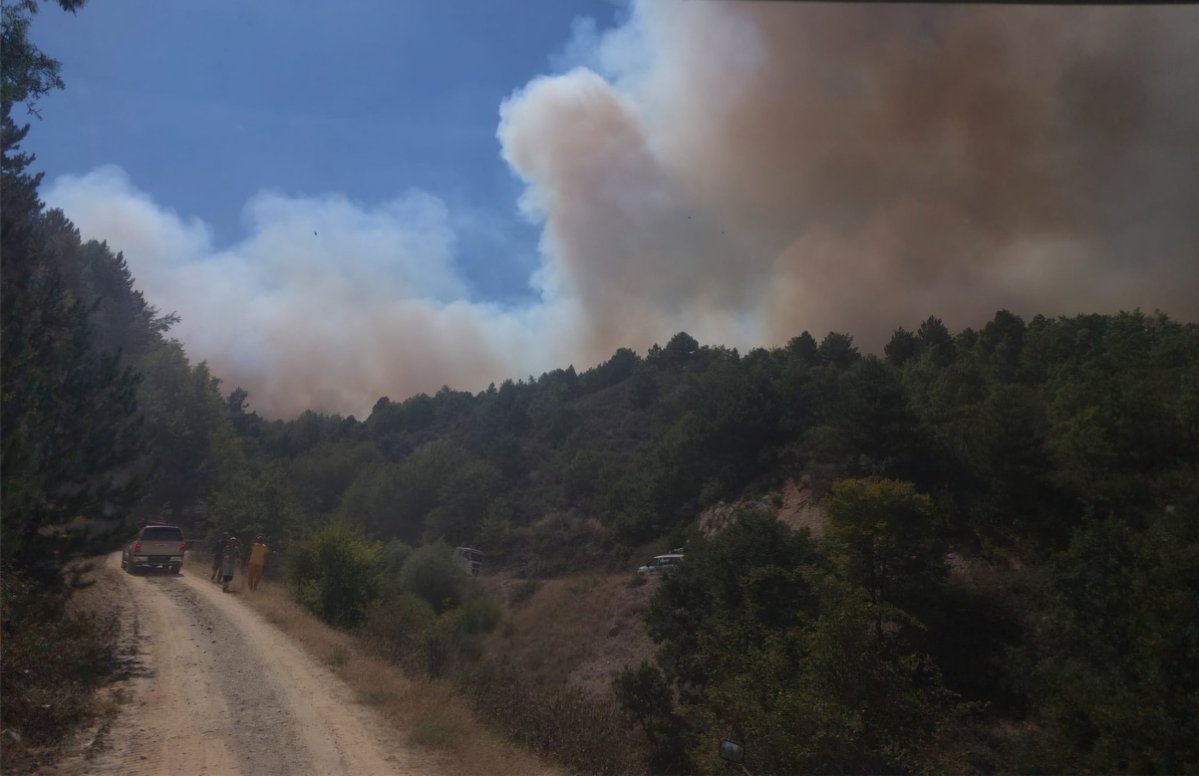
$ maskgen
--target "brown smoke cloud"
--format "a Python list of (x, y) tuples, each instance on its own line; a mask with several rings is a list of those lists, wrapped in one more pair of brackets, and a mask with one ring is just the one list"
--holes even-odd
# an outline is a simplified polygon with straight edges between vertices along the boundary
[(470, 302), (455, 262), (455, 220), (438, 198), (417, 191), (371, 209), (335, 197), (296, 199), (264, 194), (247, 206), (253, 234), (232, 249), (214, 250), (204, 228), (156, 205), (111, 170), (59, 182), (47, 196), (91, 235), (123, 249), (152, 303), (183, 316), (176, 335), (229, 386), (245, 385), (255, 408), (269, 415), (290, 416), (306, 408), (362, 414), (382, 395), (398, 398), (448, 385), (463, 390), (571, 364), (585, 369), (624, 345), (642, 349), (685, 329), (702, 342), (744, 347), (781, 343), (803, 330), (849, 332), (866, 348), (879, 349), (894, 328), (938, 314), (952, 327), (979, 326), (1001, 307), (1026, 315), (1159, 308), (1179, 319), (1199, 317), (1199, 8), (898, 6), (644, 0), (621, 28), (600, 33), (584, 22), (564, 49), (577, 67), (527, 83), (501, 105), (498, 137), (503, 157), (528, 186), (520, 206), (543, 228), (537, 302), (518, 309)]
[(1146, 306), (1191, 319), (1199, 312), (1199, 59), (1199, 12), (1192, 8), (1114, 9), (649, 2), (638, 5), (629, 28), (598, 42), (591, 62), (611, 76), (607, 82), (585, 69), (533, 83), (505, 106), (500, 134), (509, 162), (530, 184), (532, 204), (546, 217), (547, 249), (559, 284), (580, 298), (597, 324), (591, 331), (598, 352), (618, 342), (608, 322), (625, 321), (631, 307), (640, 326), (659, 337), (675, 322), (711, 341), (780, 342), (804, 329), (848, 331), (877, 348), (894, 328), (936, 313), (955, 325), (978, 325), (999, 307), (1052, 314)]

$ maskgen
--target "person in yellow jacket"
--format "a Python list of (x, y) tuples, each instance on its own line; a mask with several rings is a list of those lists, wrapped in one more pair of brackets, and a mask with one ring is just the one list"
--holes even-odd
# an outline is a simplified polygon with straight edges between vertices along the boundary
[(258, 535), (254, 540), (251, 546), (250, 551), (248, 571), (248, 584), (251, 591), (256, 590), (260, 584), (264, 571), (265, 559), (268, 552), (268, 548), (262, 535)]

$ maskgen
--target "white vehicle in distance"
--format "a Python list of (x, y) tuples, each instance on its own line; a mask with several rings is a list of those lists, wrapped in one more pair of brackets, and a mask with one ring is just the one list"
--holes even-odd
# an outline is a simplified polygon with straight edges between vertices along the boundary
[(457, 560), (468, 573), (473, 576), (477, 576), (481, 569), (485, 557), (484, 553), (476, 549), (465, 547), (456, 547), (454, 553)]
[(158, 523), (152, 523), (141, 528), (136, 538), (127, 543), (122, 552), (121, 567), (133, 575), (139, 568), (157, 568), (166, 569), (175, 574), (179, 574), (183, 564), (186, 545), (182, 529), (176, 526)]
[(645, 564), (638, 568), (638, 573), (643, 574), (649, 574), (664, 573), (669, 571), (684, 560), (684, 554), (680, 552), (673, 552), (667, 554), (657, 555)]

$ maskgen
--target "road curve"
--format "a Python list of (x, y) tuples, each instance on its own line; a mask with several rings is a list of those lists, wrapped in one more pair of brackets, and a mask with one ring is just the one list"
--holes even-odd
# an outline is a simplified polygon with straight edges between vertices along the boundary
[(190, 774), (213, 776), (425, 774), (438, 771), (434, 759), (411, 751), (368, 709), (355, 703), (351, 690), (256, 613), (207, 579), (188, 575), (151, 574), (132, 576), (120, 571), (118, 553), (98, 573), (114, 595), (126, 597), (121, 606), (130, 653), (129, 701), (99, 742), (80, 773), (143, 776)]

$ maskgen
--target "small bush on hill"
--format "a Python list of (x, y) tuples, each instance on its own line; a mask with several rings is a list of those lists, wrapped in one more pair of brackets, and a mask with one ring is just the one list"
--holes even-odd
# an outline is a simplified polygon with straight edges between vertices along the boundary
[(514, 559), (521, 575), (542, 578), (556, 577), (581, 571), (609, 567), (622, 561), (626, 551), (615, 544), (599, 521), (566, 514), (554, 513), (543, 518), (534, 525), (512, 530), (511, 540)]
[(482, 635), (492, 632), (500, 620), (501, 614), (499, 605), (491, 598), (480, 591), (473, 591), (466, 596), (461, 606), (456, 609), (454, 613), (457, 623), (457, 629), (460, 634), (475, 636)]
[(416, 550), (408, 557), (400, 571), (400, 584), (402, 588), (418, 596), (427, 602), (439, 613), (457, 606), (462, 597), (462, 588), (465, 581), (465, 570), (454, 557), (451, 548), (443, 541), (439, 540)]
[(393, 586), (398, 584), (400, 573), (404, 565), (413, 552), (413, 547), (397, 539), (393, 539), (385, 544), (380, 559), (381, 568), (384, 584)]
[(377, 653), (402, 666), (411, 673), (438, 677), (446, 675), (460, 660), (477, 658), (480, 652), (481, 638), (495, 628), (500, 618), (500, 609), (497, 603), (467, 580), (464, 570), (445, 543), (440, 541), (413, 551), (400, 570), (397, 586), (387, 591), (383, 598), (371, 607), (365, 619), (362, 635)]
[(428, 624), (418, 637), (417, 665), (421, 672), (434, 677), (448, 676), (454, 667), (468, 661), (477, 660), (481, 655), (482, 637), (494, 629), (500, 618), (499, 606), (486, 595), (476, 592), (468, 596), (460, 606), (446, 611)]
[(617, 703), (626, 716), (640, 726), (653, 749), (649, 760), (655, 772), (690, 772), (696, 769), (688, 750), (693, 744), (694, 730), (680, 719), (676, 712), (673, 692), (664, 674), (654, 664), (644, 661), (639, 666), (626, 668), (613, 680), (613, 691)]
[(363, 639), (375, 653), (401, 666), (410, 673), (419, 673), (424, 670), (418, 659), (422, 634), (436, 621), (436, 614), (431, 605), (423, 599), (407, 591), (397, 591), (374, 603), (368, 611), (362, 630)]
[(380, 586), (380, 563), (382, 544), (367, 539), (359, 528), (343, 522), (333, 522), (324, 526), (309, 538), (294, 546), (289, 556), (289, 567), (297, 589), (297, 598), (301, 604), (330, 624), (351, 627), (362, 623), (370, 604), (378, 597)]

